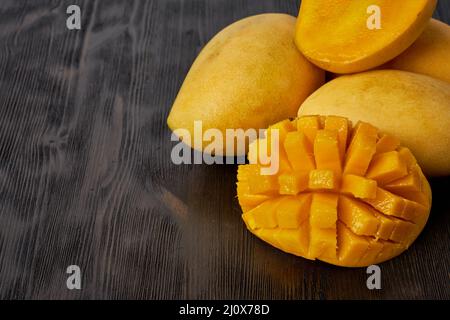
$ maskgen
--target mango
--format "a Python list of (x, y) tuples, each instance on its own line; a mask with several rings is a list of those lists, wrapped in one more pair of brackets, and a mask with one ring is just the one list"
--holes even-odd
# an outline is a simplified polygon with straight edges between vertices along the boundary
[[(356, 143), (366, 150), (361, 153), (370, 155), (395, 149), (399, 142), (413, 153), (425, 174), (432, 176), (441, 176), (450, 174), (450, 102), (450, 84), (428, 76), (395, 70), (376, 70), (358, 74), (341, 76), (327, 83), (305, 100), (298, 112), (299, 116), (320, 114), (346, 117), (355, 123), (359, 121), (367, 122), (378, 128), (383, 132), (394, 137), (389, 142), (385, 137), (374, 144), (374, 136), (366, 136)], [(351, 157), (347, 156), (347, 161), (344, 173), (362, 174), (367, 165), (367, 159), (362, 162), (357, 161), (352, 163)]]
[(401, 70), (428, 75), (445, 81), (450, 82), (450, 64), (449, 60), (450, 44), (450, 26), (447, 24), (432, 18), (423, 32), (420, 36), (408, 49), (391, 61), (384, 65), (384, 69), (394, 69)]
[(242, 218), (249, 231), (264, 241), (283, 251), (312, 260), (318, 259), (335, 265), (350, 267), (360, 267), (383, 262), (400, 254), (412, 244), (424, 227), (429, 216), (431, 205), (431, 190), (427, 180), (412, 153), (400, 144), (398, 139), (365, 122), (359, 122), (353, 125), (347, 118), (336, 116), (319, 116), (309, 115), (291, 121), (286, 120), (270, 127), (283, 129), (279, 143), (281, 152), (287, 155), (289, 171), (281, 170), (273, 176), (266, 176), (261, 173), (262, 164), (257, 162), (238, 166), (237, 197), (243, 212)]
[(437, 0), (394, 1), (390, 0), (302, 0), (297, 22), (295, 35), (296, 43), (301, 52), (312, 62), (323, 69), (336, 73), (350, 73), (359, 72), (371, 69), (383, 64), (397, 56), (410, 46), (421, 34), (431, 17), (436, 5)]
[[(199, 146), (194, 146), (190, 138), (194, 136), (194, 121), (202, 121), (202, 129), (205, 131), (212, 128), (220, 130), (225, 140), (227, 129), (265, 129), (271, 124), (290, 117), (295, 117), (297, 109), (305, 99), (309, 95), (324, 83), (325, 77), (324, 71), (311, 64), (297, 49), (294, 43), (295, 17), (284, 14), (263, 14), (246, 18), (232, 24), (217, 34), (203, 49), (192, 65), (176, 98), (167, 120), (168, 126), (186, 143), (192, 147), (203, 150), (208, 143), (204, 142)], [(245, 155), (248, 145), (242, 146), (236, 142), (234, 151), (235, 155)], [(216, 150), (216, 154), (225, 154), (227, 143), (233, 143), (227, 140), (223, 145), (223, 150)]]

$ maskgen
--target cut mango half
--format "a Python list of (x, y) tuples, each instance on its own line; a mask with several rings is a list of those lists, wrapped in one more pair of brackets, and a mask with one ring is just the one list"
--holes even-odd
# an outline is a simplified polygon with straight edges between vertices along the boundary
[(302, 0), (296, 27), (295, 41), (297, 46), (307, 59), (323, 69), (337, 73), (351, 73), (364, 71), (378, 66), (394, 58), (410, 46), (419, 36), (425, 28), (436, 6), (436, 0), (414, 0), (410, 1), (376, 0)]
[[(353, 126), (346, 118), (333, 116), (309, 116), (291, 120), (285, 120), (270, 127), (268, 131), (278, 129), (284, 131), (280, 134), (278, 161), (283, 164), (275, 175), (263, 175), (261, 169), (268, 165), (259, 163), (254, 149), (249, 154), (250, 164), (238, 166), (237, 196), (243, 212), (242, 217), (249, 231), (264, 241), (283, 251), (312, 260), (318, 259), (338, 266), (357, 267), (380, 263), (399, 255), (411, 245), (425, 226), (431, 207), (431, 190), (427, 180), (411, 152), (399, 144), (398, 139), (382, 133), (368, 123), (360, 122)], [(259, 139), (256, 144), (265, 145), (262, 150), (267, 151), (269, 137)]]

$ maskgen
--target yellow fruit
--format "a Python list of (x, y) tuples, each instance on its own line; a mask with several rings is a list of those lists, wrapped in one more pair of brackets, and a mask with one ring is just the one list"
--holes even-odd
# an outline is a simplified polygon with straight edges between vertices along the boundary
[(389, 69), (395, 69), (419, 73), (431, 76), (445, 81), (450, 82), (450, 63), (449, 59), (450, 47), (450, 26), (435, 19), (431, 19), (424, 31), (420, 36), (410, 47), (397, 57), (385, 65), (384, 68)]
[[(324, 72), (305, 59), (297, 49), (294, 43), (295, 18), (285, 14), (263, 14), (241, 20), (231, 25), (220, 32), (206, 45), (193, 64), (178, 94), (167, 120), (168, 125), (172, 130), (185, 129), (194, 137), (194, 120), (202, 121), (203, 130), (218, 128), (225, 138), (225, 129), (265, 129), (271, 124), (286, 118), (295, 117), (298, 108), (305, 98), (324, 83)], [(187, 136), (180, 136), (186, 143), (194, 147)], [(239, 156), (245, 154), (246, 150), (235, 150)], [(205, 148), (205, 143), (198, 148)]]
[[(392, 59), (409, 47), (419, 36), (424, 29), (432, 14), (436, 5), (436, 0), (393, 1), (389, 0), (302, 0), (295, 35), (297, 46), (308, 59), (325, 70), (337, 73), (352, 73), (372, 69)], [(371, 27), (372, 17), (376, 17), (377, 12), (373, 10), (374, 6), (379, 7), (379, 29)]]
[[(398, 140), (369, 124), (361, 122), (353, 126), (346, 118), (334, 116), (306, 116), (293, 121), (291, 127), (284, 121), (269, 128), (286, 128), (279, 142), (282, 151), (287, 154), (289, 170), (270, 176), (261, 175), (261, 169), (265, 166), (258, 162), (238, 167), (237, 196), (243, 212), (242, 217), (249, 231), (264, 241), (283, 251), (310, 259), (317, 259), (336, 265), (351, 267), (365, 266), (382, 262), (397, 256), (410, 246), (425, 226), (431, 208), (431, 189), (412, 153), (406, 148), (399, 145)], [(265, 143), (265, 139), (260, 139), (258, 143)]]
[[(375, 146), (374, 138), (364, 137), (365, 141), (357, 142), (366, 149), (361, 153), (367, 155), (382, 151), (386, 152), (398, 146), (399, 141), (411, 150), (425, 173), (432, 176), (450, 175), (450, 84), (446, 82), (423, 75), (394, 70), (377, 70), (353, 75), (342, 76), (329, 82), (316, 91), (303, 103), (298, 112), (299, 116), (319, 114), (328, 115), (336, 115), (348, 118), (354, 122), (363, 121), (370, 123), (386, 133), (395, 137), (389, 139), (381, 138)], [(367, 158), (364, 163), (357, 161), (345, 168), (343, 172), (360, 174), (367, 162)], [(351, 163), (351, 158), (347, 157), (347, 161)]]

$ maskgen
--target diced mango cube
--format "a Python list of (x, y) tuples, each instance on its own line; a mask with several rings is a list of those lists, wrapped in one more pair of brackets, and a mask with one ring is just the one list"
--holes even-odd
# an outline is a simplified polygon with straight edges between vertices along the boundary
[(302, 191), (306, 190), (308, 187), (308, 182), (309, 176), (308, 172), (291, 172), (289, 173), (284, 173), (279, 176), (278, 175), (279, 193), (281, 195), (295, 195)]
[(318, 169), (310, 171), (309, 176), (308, 188), (312, 190), (325, 189), (333, 189), (337, 188), (337, 183), (336, 179), (335, 174), (332, 170), (323, 170)]
[(341, 186), (341, 192), (351, 194), (357, 198), (361, 198), (372, 199), (376, 197), (377, 185), (377, 181), (358, 176), (350, 174), (343, 175)]
[(338, 139), (338, 135), (337, 131), (323, 130), (318, 130), (314, 142), (314, 149), (315, 161), (317, 169), (325, 169), (332, 170), (338, 177), (342, 171), (341, 162)]
[(406, 176), (408, 173), (407, 167), (405, 163), (397, 151), (393, 151), (389, 152), (376, 155), (373, 158), (368, 169), (366, 176), (370, 179), (376, 180), (379, 185), (383, 185), (400, 178)]
[(354, 234), (361, 235), (374, 236), (378, 230), (379, 222), (374, 214), (374, 210), (367, 205), (362, 203), (358, 201), (345, 196), (340, 196), (339, 199), (338, 210), (338, 214), (339, 220), (343, 222)]
[(328, 116), (325, 120), (324, 129), (331, 131), (336, 131), (338, 135), (338, 139), (339, 151), (341, 163), (344, 159), (345, 153), (347, 147), (347, 143), (349, 127), (349, 122), (346, 118), (342, 117), (334, 116)]
[(249, 180), (248, 180), (250, 188), (250, 193), (253, 194), (267, 194), (274, 193), (278, 192), (279, 187), (278, 184), (278, 180), (276, 175), (264, 175), (259, 174), (255, 175), (249, 176)]
[(429, 208), (416, 202), (408, 200), (409, 199), (403, 199), (404, 203), (404, 208), (401, 217), (402, 219), (413, 222), (413, 223), (422, 224), (422, 221), (426, 221), (428, 217), (429, 212)]
[(312, 197), (311, 207), (310, 212), (310, 225), (314, 227), (321, 228), (335, 228), (337, 219), (337, 213), (338, 195), (329, 193), (314, 193)]
[(376, 198), (372, 199), (364, 199), (364, 201), (382, 213), (391, 216), (401, 217), (404, 209), (405, 204), (404, 203), (403, 198), (397, 196), (381, 188), (377, 188), (377, 193)]
[(299, 228), (299, 226), (309, 218), (309, 212), (311, 200), (311, 194), (303, 194), (299, 196), (288, 196), (283, 198), (278, 205), (276, 211), (276, 216), (278, 227), (288, 229), (295, 228)]
[(346, 154), (346, 160), (344, 168), (344, 174), (353, 174), (357, 175), (364, 176), (372, 158), (376, 151), (377, 134), (377, 130), (372, 126), (368, 124), (364, 123), (358, 123)]
[(393, 258), (406, 249), (404, 245), (396, 243), (394, 243), (390, 241), (386, 241), (380, 240), (383, 244), (383, 247), (376, 258), (376, 260), (380, 261), (384, 261)]
[(395, 223), (392, 217), (390, 217), (375, 211), (374, 213), (377, 218), (379, 221), (379, 225), (378, 229), (376, 233), (376, 237), (385, 240), (389, 240), (393, 231), (395, 227)]
[(243, 214), (242, 217), (248, 224), (252, 228), (250, 229), (267, 228), (272, 229), (278, 226), (276, 214), (276, 209), (279, 203), (280, 203), (280, 199), (276, 198), (274, 199), (268, 200), (259, 205), (253, 209)]
[(250, 165), (240, 166), (238, 170), (238, 177), (239, 181), (245, 181), (248, 186), (245, 192), (251, 194), (263, 194), (265, 193), (272, 194), (277, 192), (279, 187), (278, 184), (278, 180), (276, 175), (262, 175), (261, 170), (262, 166), (255, 164), (248, 164)]
[[(243, 207), (248, 208), (250, 209), (271, 198), (267, 195), (257, 194), (250, 194), (249, 191), (249, 187), (248, 183), (243, 181), (239, 181), (237, 184), (237, 189), (239, 204)], [(243, 212), (248, 211), (248, 209), (247, 209)]]
[(250, 164), (252, 165), (244, 165), (238, 166), (237, 175), (239, 183), (240, 182), (244, 181), (248, 182), (248, 178), (249, 176), (258, 174), (261, 167), (255, 164)]
[(304, 133), (308, 139), (308, 140), (312, 146), (313, 145), (317, 131), (321, 128), (320, 124), (319, 117), (315, 116), (304, 116), (306, 117), (301, 117), (297, 119), (297, 130)]
[(409, 168), (416, 164), (417, 162), (414, 156), (411, 151), (407, 148), (403, 147), (400, 147), (398, 150), (400, 156), (407, 167), (408, 168)]
[(381, 212), (387, 215), (393, 216), (407, 220), (416, 223), (420, 222), (423, 218), (428, 216), (429, 209), (421, 204), (405, 199), (392, 193), (378, 187), (377, 191), (377, 195), (375, 199), (364, 199), (365, 203), (366, 202)]
[(285, 139), (287, 134), (292, 131), (296, 130), (296, 128), (294, 127), (289, 119), (287, 119), (270, 126), (269, 127), (266, 132), (266, 137), (270, 142), (270, 131), (275, 129), (278, 130), (279, 134), (279, 139), (280, 145), (282, 145)]
[(249, 146), (249, 151), (247, 155), (250, 164), (257, 164), (263, 167), (267, 167), (271, 166), (274, 162), (278, 162), (278, 172), (284, 172), (292, 170), (288, 161), (287, 156), (283, 147), (283, 143), (274, 144), (278, 147), (278, 152), (272, 152), (271, 140), (267, 139), (259, 139), (252, 142)]
[(312, 258), (319, 258), (334, 259), (336, 258), (337, 242), (336, 228), (326, 229), (318, 228), (311, 226), (310, 229), (310, 237), (309, 256)]
[(414, 230), (417, 226), (418, 225), (409, 222), (398, 219), (395, 219), (395, 226), (390, 238), (391, 241), (403, 243), (408, 241), (412, 234), (414, 234)]
[(315, 169), (315, 163), (313, 151), (312, 147), (306, 137), (302, 132), (289, 132), (286, 136), (284, 143), (284, 147), (289, 162), (294, 171), (307, 171)]
[(376, 154), (384, 153), (387, 152), (394, 151), (398, 148), (400, 144), (400, 140), (397, 138), (391, 135), (386, 134), (382, 134), (376, 145)]
[(408, 175), (399, 179), (395, 180), (384, 186), (385, 189), (395, 194), (405, 197), (405, 198), (419, 203), (423, 205), (429, 205), (429, 199), (427, 199), (427, 196), (422, 188), (422, 175), (419, 166), (416, 164), (411, 167)]
[(382, 251), (384, 244), (382, 241), (378, 241), (377, 239), (370, 239), (369, 242), (369, 246), (362, 258), (359, 260), (358, 265), (360, 265), (364, 266), (373, 264), (373, 261), (376, 261), (376, 259), (380, 252)]
[(241, 216), (246, 225), (247, 229), (252, 230), (252, 232), (258, 228), (258, 227), (256, 224), (253, 214), (249, 214), (249, 211), (245, 212), (241, 215)]
[(281, 229), (275, 234), (275, 238), (283, 251), (290, 252), (297, 255), (304, 256), (307, 258), (309, 245), (309, 227), (307, 222), (300, 225), (298, 229)]
[(369, 243), (365, 237), (355, 235), (354, 233), (341, 222), (338, 222), (337, 226), (338, 250), (338, 254), (339, 260), (347, 265), (352, 266), (357, 265), (360, 259), (364, 256), (367, 251), (369, 247)]

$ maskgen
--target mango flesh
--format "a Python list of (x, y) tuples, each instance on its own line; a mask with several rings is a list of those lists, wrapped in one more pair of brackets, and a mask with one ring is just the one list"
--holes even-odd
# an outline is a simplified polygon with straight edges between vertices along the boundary
[[(225, 129), (265, 129), (271, 124), (286, 118), (295, 116), (299, 106), (310, 94), (324, 83), (325, 73), (305, 59), (297, 49), (294, 42), (295, 17), (284, 14), (263, 14), (243, 19), (229, 26), (217, 34), (202, 50), (190, 69), (174, 103), (167, 120), (168, 125), (173, 131), (177, 129), (187, 129), (192, 138), (194, 134), (194, 120), (202, 121), (203, 130), (214, 128), (220, 130), (225, 138)], [(179, 137), (186, 143), (194, 147), (186, 134), (178, 133)], [(237, 155), (244, 155), (246, 151), (245, 147), (235, 151)], [(197, 149), (205, 149), (206, 142)], [(224, 154), (226, 147), (225, 142), (223, 148)]]
[[(390, 0), (302, 0), (296, 28), (296, 43), (301, 52), (312, 62), (323, 69), (336, 73), (351, 73), (365, 71), (376, 67), (394, 58), (411, 45), (420, 35), (431, 17), (436, 5), (436, 0), (395, 1)], [(372, 6), (377, 6), (380, 10), (380, 28), (368, 28), (368, 19), (371, 26)]]
[[(243, 212), (242, 217), (249, 231), (264, 241), (283, 251), (312, 260), (317, 259), (339, 266), (357, 267), (380, 263), (398, 255), (410, 246), (425, 226), (431, 207), (431, 191), (428, 182), (411, 152), (397, 143), (395, 139), (367, 123), (360, 122), (353, 126), (346, 118), (334, 116), (305, 116), (292, 121), (291, 126), (276, 124), (271, 128), (287, 128), (279, 143), (282, 150), (279, 157), (288, 162), (290, 170), (271, 176), (261, 176), (262, 164), (257, 161), (238, 167), (237, 196)], [(373, 151), (367, 157), (368, 148)], [(363, 143), (370, 143), (369, 148)]]
[(420, 36), (410, 47), (397, 57), (385, 65), (384, 68), (401, 70), (428, 75), (445, 81), (450, 82), (450, 63), (449, 59), (450, 47), (450, 26), (432, 18), (423, 32)]
[[(450, 84), (446, 82), (423, 75), (394, 70), (376, 70), (358, 74), (341, 76), (327, 83), (305, 100), (298, 112), (299, 116), (319, 114), (347, 117), (354, 122), (361, 121), (369, 122), (385, 133), (391, 135), (400, 141), (402, 145), (411, 150), (425, 174), (432, 176), (441, 176), (450, 174), (450, 106)], [(390, 141), (378, 141), (379, 145), (375, 148), (386, 150), (386, 146), (398, 144), (394, 139)], [(372, 142), (366, 141), (363, 145), (368, 148), (367, 152), (374, 152)]]

